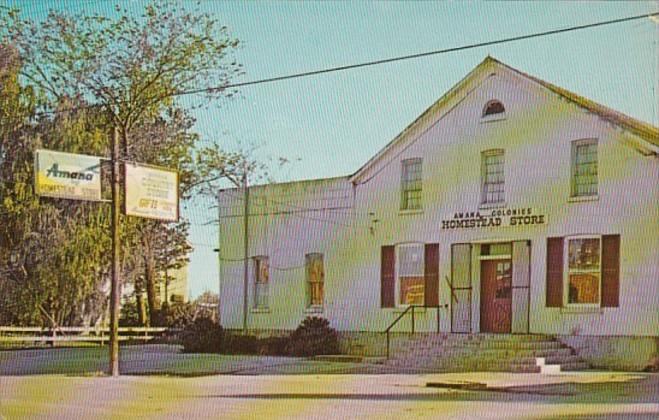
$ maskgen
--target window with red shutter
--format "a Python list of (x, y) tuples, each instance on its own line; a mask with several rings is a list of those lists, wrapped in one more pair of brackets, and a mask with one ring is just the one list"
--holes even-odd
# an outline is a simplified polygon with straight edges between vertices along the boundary
[(563, 237), (552, 237), (547, 239), (547, 255), (546, 278), (546, 307), (562, 307), (563, 299)]
[(425, 273), (425, 306), (431, 307), (435, 307), (439, 305), (439, 244), (425, 244), (425, 265), (424, 269)]
[(395, 307), (395, 246), (383, 246), (381, 249), (381, 307), (386, 308)]
[(602, 238), (602, 284), (601, 307), (619, 307), (620, 273), (620, 235), (604, 235)]

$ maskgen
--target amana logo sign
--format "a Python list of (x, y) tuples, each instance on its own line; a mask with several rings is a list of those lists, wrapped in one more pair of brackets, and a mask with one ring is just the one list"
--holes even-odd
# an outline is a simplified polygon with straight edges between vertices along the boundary
[(93, 181), (94, 174), (89, 172), (72, 172), (61, 170), (60, 171), (58, 163), (54, 163), (47, 171), (46, 175), (49, 177), (63, 178), (88, 181)]

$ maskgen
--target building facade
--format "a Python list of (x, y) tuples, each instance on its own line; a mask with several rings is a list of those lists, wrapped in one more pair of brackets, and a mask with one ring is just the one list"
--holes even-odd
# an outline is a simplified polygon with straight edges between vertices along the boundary
[[(655, 352), (659, 333), (659, 130), (520, 71), (488, 57), (352, 176), (271, 185), (221, 191), (218, 196), (220, 212), (220, 317), (224, 327), (257, 330), (291, 330), (310, 314), (322, 315), (339, 331), (382, 332), (408, 305), (416, 305), (416, 331), (466, 333), (523, 333), (556, 335), (584, 346), (599, 346), (603, 337), (626, 337), (644, 343), (648, 354)], [(246, 192), (249, 196), (247, 287), (244, 282), (244, 212)]]

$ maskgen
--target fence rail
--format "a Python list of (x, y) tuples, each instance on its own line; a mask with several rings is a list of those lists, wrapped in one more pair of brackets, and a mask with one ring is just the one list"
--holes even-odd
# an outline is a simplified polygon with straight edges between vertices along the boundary
[[(56, 342), (97, 342), (102, 345), (109, 341), (110, 327), (61, 327), (53, 328), (0, 326), (0, 344), (5, 343), (49, 343), (53, 344)], [(119, 327), (119, 341), (126, 341), (131, 340), (140, 341), (148, 341), (178, 331), (164, 327)]]

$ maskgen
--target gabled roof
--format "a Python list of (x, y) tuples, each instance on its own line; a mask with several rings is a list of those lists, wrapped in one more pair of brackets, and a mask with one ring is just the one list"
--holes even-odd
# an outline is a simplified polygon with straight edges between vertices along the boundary
[(449, 110), (466, 95), (465, 89), (491, 74), (491, 70), (498, 68), (503, 68), (533, 82), (584, 109), (597, 115), (603, 119), (628, 131), (641, 139), (650, 150), (650, 154), (659, 155), (659, 128), (621, 113), (591, 100), (511, 67), (493, 58), (488, 56), (466, 76), (426, 110), (356, 172), (349, 179), (355, 183), (361, 176), (395, 146), (409, 138), (409, 134), (424, 127), (424, 122), (428, 122), (433, 116), (438, 116)]

